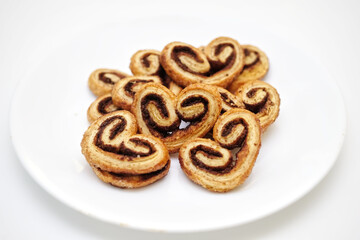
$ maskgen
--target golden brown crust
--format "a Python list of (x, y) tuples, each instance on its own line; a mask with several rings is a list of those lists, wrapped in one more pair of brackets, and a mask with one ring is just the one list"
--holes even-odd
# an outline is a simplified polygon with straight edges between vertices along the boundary
[[(214, 138), (216, 142), (208, 139), (198, 138), (188, 141), (180, 147), (179, 155), (179, 159), (181, 167), (185, 174), (194, 182), (211, 191), (220, 192), (226, 192), (235, 188), (244, 182), (250, 174), (258, 155), (261, 144), (261, 132), (259, 122), (255, 115), (247, 110), (235, 108), (228, 111), (219, 118), (214, 127)], [(229, 150), (234, 148), (240, 148), (234, 158)]]
[(159, 60), (160, 52), (156, 50), (146, 49), (148, 50), (140, 50), (135, 53), (131, 58), (130, 67), (131, 72), (135, 75), (151, 76), (152, 75), (160, 75), (162, 71), (162, 68)]
[(244, 67), (240, 75), (232, 82), (228, 88), (230, 92), (235, 93), (240, 86), (244, 83), (248, 81), (257, 80), (261, 80), (267, 73), (269, 69), (269, 63), (268, 59), (266, 55), (263, 51), (256, 47), (251, 45), (242, 45), (245, 55), (245, 61)]
[(243, 103), (233, 94), (227, 90), (223, 88), (219, 87), (217, 87), (217, 89), (220, 94), (222, 102), (222, 108), (221, 113), (223, 113), (231, 109), (236, 108), (245, 108)]
[(182, 89), (183, 91), (183, 88), (179, 86), (179, 85), (172, 81), (169, 82), (169, 87), (168, 87), (170, 91), (174, 93), (176, 95), (178, 95), (181, 91)]
[(98, 97), (89, 107), (87, 113), (87, 117), (89, 122), (91, 123), (100, 117), (108, 113), (119, 110), (123, 110), (121, 108), (114, 105), (113, 103), (111, 94), (105, 94), (105, 95)]
[(113, 87), (115, 83), (124, 78), (129, 76), (131, 76), (127, 74), (114, 69), (109, 69), (101, 68), (103, 69), (98, 69), (92, 72), (90, 76), (89, 75), (88, 83), (90, 90), (97, 96), (101, 96), (106, 94), (111, 93)]
[[(221, 109), (221, 100), (220, 95), (213, 86), (202, 84), (193, 84), (184, 89), (176, 96), (166, 88), (159, 84), (152, 83), (147, 85), (137, 92), (132, 107), (132, 111), (137, 119), (140, 132), (144, 134), (150, 134), (160, 138), (167, 147), (170, 153), (177, 152), (181, 145), (187, 140), (203, 136), (212, 128), (220, 113)], [(180, 120), (191, 122), (187, 127), (179, 130)]]
[(166, 176), (170, 168), (170, 166), (171, 160), (169, 160), (165, 166), (157, 171), (144, 174), (135, 175), (127, 174), (117, 174), (109, 172), (102, 170), (99, 168), (92, 166), (92, 168), (95, 173), (103, 182), (108, 183), (114, 186), (122, 188), (138, 188), (146, 186), (151, 184), (157, 181)]
[(201, 46), (197, 48), (202, 52), (205, 52), (205, 46)]
[(256, 114), (260, 121), (261, 128), (263, 132), (275, 121), (279, 114), (280, 106), (280, 99), (279, 95), (277, 91), (274, 87), (267, 83), (258, 79), (253, 81), (249, 81), (241, 85), (236, 94), (238, 98), (244, 105), (246, 109)]
[(144, 85), (150, 83), (161, 83), (161, 79), (157, 76), (130, 76), (132, 77), (127, 77), (116, 83), (112, 91), (112, 97), (113, 103), (117, 106), (130, 111), (133, 100), (136, 92)]
[(93, 122), (85, 132), (81, 144), (82, 152), (90, 165), (112, 173), (143, 174), (156, 171), (164, 167), (170, 157), (165, 145), (156, 137), (137, 134), (137, 126), (135, 117), (128, 111), (121, 110), (106, 114)]
[(227, 87), (233, 79), (239, 75), (244, 65), (244, 53), (242, 48), (236, 40), (226, 37), (219, 37), (210, 42), (203, 51), (188, 44), (179, 42), (172, 42), (165, 46), (160, 55), (160, 61), (162, 66), (171, 79), (181, 86), (187, 86), (196, 83), (202, 83), (224, 87)]

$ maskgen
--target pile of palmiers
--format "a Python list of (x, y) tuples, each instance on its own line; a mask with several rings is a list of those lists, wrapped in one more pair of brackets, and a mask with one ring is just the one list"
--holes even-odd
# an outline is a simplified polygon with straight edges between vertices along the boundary
[(207, 46), (197, 47), (181, 42), (172, 42), (166, 45), (162, 51), (150, 50), (140, 50), (131, 57), (130, 68), (132, 75), (113, 69), (97, 69), (90, 75), (88, 83), (91, 91), (98, 97), (90, 106), (87, 113), (88, 119), (91, 124), (85, 133), (81, 145), (83, 154), (97, 176), (103, 181), (122, 188), (136, 188), (151, 184), (167, 175), (171, 164), (169, 153), (178, 153), (181, 168), (188, 178), (206, 189), (217, 192), (226, 192), (233, 189), (243, 183), (251, 172), (261, 146), (261, 134), (277, 119), (279, 112), (280, 99), (275, 87), (261, 80), (269, 70), (268, 58), (259, 48), (249, 45), (240, 45), (236, 40), (226, 37), (220, 37), (211, 41)]

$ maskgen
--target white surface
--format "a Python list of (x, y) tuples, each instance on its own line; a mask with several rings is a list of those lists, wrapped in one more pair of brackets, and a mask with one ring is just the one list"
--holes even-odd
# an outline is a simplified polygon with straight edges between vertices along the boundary
[[(312, 59), (300, 51), (256, 26), (243, 27), (241, 33), (233, 30), (240, 28), (239, 24), (217, 21), (208, 21), (208, 26), (204, 21), (193, 18), (169, 18), (165, 23), (159, 18), (140, 19), (135, 22), (121, 23), (94, 29), (77, 37), (53, 52), (28, 76), (21, 82), (14, 97), (11, 112), (11, 132), (14, 144), (21, 161), (34, 179), (55, 197), (81, 212), (114, 224), (149, 230), (179, 232), (214, 230), (246, 223), (270, 214), (287, 206), (301, 197), (316, 185), (330, 169), (336, 159), (342, 144), (345, 131), (345, 113), (344, 104), (338, 88), (327, 72)], [(99, 181), (81, 154), (80, 143), (84, 132), (88, 126), (86, 115), (87, 108), (95, 98), (87, 88), (87, 77), (95, 68), (119, 66), (120, 70), (126, 69), (133, 53), (142, 48), (150, 48), (161, 49), (166, 43), (175, 39), (199, 45), (219, 35), (230, 36), (245, 43), (251, 43), (266, 51), (271, 61), (271, 69), (265, 80), (276, 87), (281, 96), (281, 114), (275, 123), (263, 136), (262, 147), (252, 174), (242, 186), (226, 194), (218, 194), (207, 191), (189, 181), (182, 172), (176, 156), (172, 158), (172, 164), (169, 174), (164, 180), (145, 188), (137, 190), (121, 190)], [(141, 36), (149, 30), (146, 24), (152, 25), (151, 35), (145, 39)], [(200, 31), (190, 26), (193, 24), (204, 25)], [(132, 33), (126, 39), (122, 36), (121, 31)], [(308, 71), (298, 71), (300, 65)], [(160, 37), (165, 28), (167, 36)], [(25, 120), (23, 116), (32, 116)]]
[[(99, 2), (68, 3), (26, 2), (20, 3), (6, 2), (1, 4), (0, 12), (0, 66), (2, 75), (1, 82), (1, 105), (3, 110), (1, 142), (2, 178), (0, 182), (2, 193), (0, 208), (0, 239), (21, 239), (26, 238), (46, 239), (50, 237), (54, 239), (74, 238), (79, 239), (137, 239), (141, 238), (154, 239), (182, 239), (186, 237), (197, 239), (217, 239), (224, 236), (228, 239), (304, 239), (360, 239), (360, 232), (358, 226), (360, 219), (360, 197), (358, 183), (360, 179), (360, 165), (357, 150), (360, 143), (357, 135), (360, 131), (357, 124), (360, 120), (359, 109), (359, 79), (360, 72), (358, 65), (360, 34), (358, 29), (360, 18), (357, 12), (359, 8), (357, 1), (307, 2), (296, 3), (259, 1), (248, 3), (229, 3), (223, 0), (221, 6), (214, 3), (200, 3), (191, 8), (186, 4), (174, 7), (169, 3), (151, 6), (146, 3), (122, 3), (110, 2), (106, 4)], [(293, 205), (276, 214), (259, 221), (239, 227), (214, 232), (180, 235), (141, 232), (107, 224), (84, 216), (63, 205), (40, 188), (24, 171), (15, 155), (10, 141), (8, 125), (8, 113), (10, 101), (16, 84), (35, 63), (43, 60), (45, 56), (38, 53), (52, 51), (58, 47), (55, 42), (68, 39), (74, 34), (104, 22), (119, 22), (122, 15), (134, 15), (136, 9), (138, 15), (155, 14), (171, 10), (168, 14), (192, 14), (201, 9), (200, 15), (229, 15), (241, 22), (256, 22), (297, 46), (318, 58), (337, 81), (343, 93), (348, 111), (348, 127), (344, 145), (338, 160), (328, 176), (309, 194)]]

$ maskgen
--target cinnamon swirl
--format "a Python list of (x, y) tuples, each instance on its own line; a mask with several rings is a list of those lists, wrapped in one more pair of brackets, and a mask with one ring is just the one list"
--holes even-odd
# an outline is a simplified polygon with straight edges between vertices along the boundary
[[(208, 139), (198, 138), (187, 141), (180, 149), (179, 154), (179, 160), (182, 169), (189, 179), (207, 189), (211, 191), (220, 192), (226, 192), (232, 190), (244, 182), (250, 174), (254, 165), (256, 159), (261, 145), (261, 132), (259, 122), (255, 115), (247, 110), (236, 108), (228, 111), (219, 118), (214, 127), (214, 141)], [(234, 158), (228, 149), (233, 149), (238, 147), (239, 149)]]
[(106, 114), (93, 122), (84, 134), (81, 144), (83, 154), (88, 162), (93, 168), (96, 174), (104, 181), (120, 187), (134, 187), (143, 186), (157, 180), (167, 174), (170, 159), (168, 151), (162, 141), (155, 137), (137, 134), (137, 126), (135, 117), (128, 111), (121, 110)]
[[(201, 84), (193, 84), (184, 89), (176, 96), (169, 90), (160, 84), (150, 83), (137, 92), (132, 107), (132, 111), (136, 117), (140, 132), (144, 134), (150, 134), (160, 138), (168, 148), (169, 152), (177, 152), (181, 145), (186, 141), (197, 137), (201, 137), (211, 130), (219, 115), (221, 110), (221, 100), (220, 95), (215, 88), (209, 85)], [(182, 129), (179, 128), (181, 120), (185, 122), (189, 122), (188, 126)]]
[(188, 44), (179, 42), (172, 42), (165, 46), (161, 53), (160, 60), (161, 64), (171, 79), (181, 86), (187, 86), (196, 83), (202, 83), (220, 86), (226, 88), (240, 73), (244, 64), (244, 53), (242, 48), (236, 40), (226, 37), (219, 37), (210, 42), (203, 51)]
[(97, 96), (101, 96), (108, 93), (111, 93), (113, 87), (115, 83), (124, 78), (129, 76), (128, 74), (112, 69), (98, 69), (94, 71), (93, 71), (90, 76), (88, 80), (88, 84), (91, 91)]

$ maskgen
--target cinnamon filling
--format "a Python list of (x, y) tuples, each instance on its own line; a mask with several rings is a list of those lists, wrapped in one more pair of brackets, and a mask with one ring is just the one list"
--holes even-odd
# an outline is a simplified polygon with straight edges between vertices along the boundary
[(220, 92), (221, 97), (224, 103), (229, 106), (233, 108), (239, 107), (229, 96), (228, 94), (224, 92)]
[(245, 64), (243, 69), (251, 68), (251, 67), (255, 65), (259, 62), (260, 62), (259, 53), (255, 51), (252, 51), (246, 48), (244, 48), (245, 58)]
[(190, 47), (184, 46), (175, 46), (172, 51), (171, 54), (171, 58), (175, 61), (177, 65), (185, 71), (196, 75), (202, 75), (200, 76), (206, 75), (194, 71), (180, 61), (180, 56), (186, 56), (195, 59), (197, 62), (202, 63), (204, 62), (198, 55), (197, 53), (193, 51)]
[(211, 73), (210, 75), (214, 74), (217, 72), (222, 71), (228, 69), (233, 66), (234, 62), (235, 62), (236, 54), (234, 50), (234, 46), (232, 44), (228, 43), (223, 43), (225, 44), (220, 44), (216, 46), (215, 51), (215, 55), (219, 55), (226, 47), (231, 47), (233, 51), (232, 52), (227, 58), (225, 62), (217, 61), (211, 61)]
[(134, 86), (135, 84), (135, 86), (139, 84), (143, 84), (151, 82), (154, 82), (151, 80), (145, 80), (139, 79), (135, 79), (130, 81), (124, 86), (125, 91), (129, 96), (134, 97), (136, 92), (133, 90)]
[(126, 126), (127, 122), (125, 118), (121, 116), (114, 116), (112, 117), (107, 119), (100, 125), (99, 130), (95, 138), (95, 145), (103, 150), (108, 152), (119, 153), (119, 148), (105, 143), (101, 140), (101, 137), (106, 127), (116, 120), (120, 120), (120, 123), (116, 124), (110, 131), (110, 135), (109, 138), (110, 140), (114, 139), (117, 135), (123, 132)]
[(143, 64), (146, 68), (150, 67), (150, 63), (148, 59), (149, 56), (153, 54), (151, 53), (146, 53), (148, 54), (144, 54), (141, 59), (142, 66)]
[(165, 102), (161, 96), (157, 94), (153, 93), (146, 95), (141, 101), (141, 111), (142, 117), (149, 129), (153, 130), (159, 134), (164, 137), (170, 135), (166, 133), (168, 132), (177, 129), (180, 123), (180, 120), (175, 122), (169, 126), (160, 126), (157, 122), (152, 119), (147, 107), (150, 102), (154, 104), (156, 106), (160, 113), (163, 118), (167, 118), (169, 117), (169, 113)]
[(197, 113), (195, 116), (191, 117), (185, 117), (183, 116), (177, 111), (178, 116), (183, 120), (186, 121), (194, 122), (195, 121), (200, 121), (205, 115), (208, 111), (208, 109), (209, 101), (206, 99), (200, 96), (194, 96), (186, 98), (184, 101), (181, 102), (181, 107), (187, 107), (192, 105), (199, 104), (199, 103), (203, 104), (204, 109), (203, 110), (201, 113)]
[(146, 115), (143, 115), (144, 119), (146, 119), (150, 117), (149, 113), (147, 109), (147, 105), (151, 102), (156, 105), (157, 108), (159, 109), (162, 116), (168, 118), (169, 116), (168, 110), (167, 110), (165, 101), (163, 100), (162, 96), (159, 95), (154, 93), (152, 93), (147, 95), (142, 99), (141, 104), (141, 111)]
[(245, 101), (244, 100), (245, 108), (248, 110), (256, 114), (260, 112), (262, 110), (266, 103), (268, 99), (268, 94), (265, 89), (259, 88), (254, 88), (252, 89), (246, 93), (246, 96), (249, 98), (253, 98), (256, 96), (256, 92), (260, 90), (264, 91), (266, 94), (263, 98), (259, 99), (254, 99), (257, 100), (259, 101), (255, 103), (249, 103)]
[(196, 153), (200, 151), (207, 157), (210, 159), (213, 158), (218, 157), (223, 157), (222, 153), (219, 152), (207, 146), (203, 145), (198, 145), (190, 150), (190, 158), (192, 162), (195, 166), (213, 174), (220, 175), (225, 174), (230, 172), (235, 165), (237, 161), (236, 157), (235, 159), (231, 157), (230, 158), (223, 166), (216, 166), (218, 167), (209, 166), (200, 161), (196, 156)]
[(122, 142), (119, 146), (115, 146), (108, 144), (104, 143), (101, 138), (105, 130), (112, 122), (116, 120), (120, 120), (120, 122), (112, 127), (110, 131), (109, 139), (112, 140), (118, 135), (122, 133), (126, 127), (127, 121), (123, 116), (113, 116), (113, 117), (106, 119), (100, 126), (97, 134), (94, 140), (96, 146), (105, 151), (128, 156), (131, 158), (129, 159), (139, 156), (143, 157), (148, 156), (152, 154), (156, 151), (154, 146), (149, 142), (143, 139), (134, 137), (128, 140), (133, 143), (137, 146), (141, 146), (143, 148), (147, 149), (147, 151), (137, 151), (137, 149), (132, 149), (128, 147)]
[(240, 124), (244, 126), (244, 129), (238, 137), (232, 142), (228, 144), (219, 144), (222, 145), (224, 147), (231, 149), (239, 147), (240, 147), (241, 149), (244, 144), (248, 131), (248, 124), (243, 120), (245, 119), (239, 118), (241, 119), (236, 119), (229, 122), (225, 124), (221, 132), (221, 136), (224, 137), (225, 137), (231, 134), (232, 133), (235, 126)]
[[(171, 80), (166, 74), (166, 73), (162, 67), (161, 66), (159, 61), (159, 66), (156, 71), (152, 72), (151, 71), (151, 75), (155, 76), (159, 76), (161, 80), (163, 85), (167, 87), (169, 87), (169, 84)], [(149, 56), (154, 55), (158, 57), (158, 58), (161, 57), (157, 54), (151, 53), (147, 53), (142, 56), (141, 61), (142, 64), (145, 68), (149, 68), (151, 64), (151, 63), (148, 58)]]
[(108, 107), (113, 104), (111, 95), (110, 97), (105, 98), (99, 102), (97, 107), (97, 111), (102, 114), (106, 114), (110, 112), (107, 110), (107, 106)]
[(125, 146), (124, 141), (120, 146), (119, 152), (122, 154), (135, 158), (138, 156), (143, 157), (148, 156), (152, 154), (156, 151), (153, 145), (149, 142), (143, 139), (139, 138), (131, 138), (130, 141), (133, 142), (136, 146), (140, 146), (145, 148), (149, 151), (143, 152), (137, 151), (137, 149), (132, 149)]
[(110, 78), (105, 76), (106, 74), (110, 74), (115, 75), (121, 79), (127, 77), (124, 75), (120, 74), (116, 72), (101, 72), (99, 75), (99, 80), (103, 82), (108, 84), (112, 84), (112, 85), (116, 83)]

